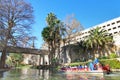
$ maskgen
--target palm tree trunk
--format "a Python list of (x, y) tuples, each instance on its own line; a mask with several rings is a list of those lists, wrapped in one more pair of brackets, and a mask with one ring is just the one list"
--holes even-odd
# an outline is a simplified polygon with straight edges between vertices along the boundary
[[(58, 59), (60, 60), (60, 45), (59, 43), (58, 50)], [(60, 61), (58, 62), (60, 63)]]
[(49, 66), (51, 63), (51, 55), (50, 48), (50, 44), (48, 42), (48, 44), (49, 56), (48, 54), (49, 58)]

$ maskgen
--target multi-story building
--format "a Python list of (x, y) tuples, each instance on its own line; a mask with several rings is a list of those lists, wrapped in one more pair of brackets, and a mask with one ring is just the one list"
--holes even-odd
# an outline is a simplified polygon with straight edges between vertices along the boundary
[[(112, 35), (116, 41), (116, 37), (118, 42), (119, 41), (118, 38), (119, 36), (118, 36), (120, 32), (120, 17), (113, 19), (105, 22), (98, 25), (96, 25), (92, 27), (79, 32), (75, 34), (71, 35), (71, 44), (77, 43), (75, 42), (78, 41), (83, 40), (89, 36), (90, 29), (91, 31), (93, 28), (100, 27), (100, 28), (105, 30), (109, 33), (111, 34), (109, 35)], [(119, 44), (120, 44), (120, 43), (119, 42)], [(119, 39), (120, 39), (120, 38), (119, 38)]]

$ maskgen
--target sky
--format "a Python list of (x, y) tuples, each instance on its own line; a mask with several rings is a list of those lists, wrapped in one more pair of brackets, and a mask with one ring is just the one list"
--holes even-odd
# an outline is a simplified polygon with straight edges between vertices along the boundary
[(37, 37), (37, 41), (35, 43), (35, 47), (39, 49), (42, 45), (44, 41), (43, 40), (42, 35), (41, 37), (41, 33), (43, 29), (43, 28), (47, 26), (46, 19), (47, 15), (51, 12), (54, 13), (59, 20), (64, 21), (67, 15), (69, 15), (74, 14), (75, 18), (80, 22), (85, 29), (89, 28), (96, 25), (104, 22), (115, 18), (120, 17), (120, 0), (28, 0), (28, 1), (32, 6), (34, 10), (34, 12), (33, 14), (35, 18), (34, 17), (35, 22), (32, 26), (33, 30), (32, 28), (32, 34)]

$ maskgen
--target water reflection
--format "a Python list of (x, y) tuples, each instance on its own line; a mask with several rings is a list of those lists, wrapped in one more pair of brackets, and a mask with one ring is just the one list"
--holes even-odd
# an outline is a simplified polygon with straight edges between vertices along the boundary
[(105, 76), (98, 75), (100, 76), (96, 75), (84, 74), (79, 74), (75, 73), (77, 74), (70, 73), (64, 74), (66, 73), (52, 73), (51, 71), (47, 70), (30, 69), (14, 69), (16, 70), (12, 70), (5, 72), (0, 72), (0, 80), (119, 80), (120, 78), (120, 72), (113, 73), (109, 75), (103, 75)]
[(66, 74), (66, 79), (69, 80), (104, 80), (104, 77), (100, 75), (100, 76), (91, 75), (89, 74)]
[(3, 72), (0, 72), (0, 78), (3, 77)]
[(40, 78), (42, 78), (46, 80), (50, 79), (49, 78), (49, 70), (39, 70), (39, 74)]

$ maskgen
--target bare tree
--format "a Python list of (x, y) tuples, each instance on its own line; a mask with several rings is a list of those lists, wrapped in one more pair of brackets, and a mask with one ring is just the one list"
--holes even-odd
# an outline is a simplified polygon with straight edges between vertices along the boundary
[[(68, 48), (69, 48), (71, 47), (69, 46), (72, 39), (71, 38), (76, 36), (74, 34), (84, 29), (84, 28), (80, 23), (74, 16), (73, 14), (69, 15), (68, 15), (65, 20), (64, 23), (65, 23), (66, 33), (65, 43), (68, 43)], [(65, 51), (65, 54), (67, 58), (67, 62), (71, 62), (71, 60), (70, 55), (68, 50), (66, 53), (66, 47), (64, 51)], [(71, 49), (69, 49), (69, 50), (70, 50)]]
[(33, 24), (33, 9), (30, 4), (26, 2), (23, 0), (0, 0), (0, 28), (2, 28), (2, 34), (1, 33), (0, 37), (2, 36), (2, 38), (0, 38), (0, 42), (1, 41), (3, 43), (2, 48), (3, 46), (2, 53), (0, 64), (0, 68), (4, 68), (5, 63), (6, 55), (7, 46), (11, 46), (14, 45), (19, 46), (20, 42), (22, 41), (19, 41), (23, 39), (27, 36), (31, 36), (29, 34), (31, 27), (32, 22)]
[(67, 34), (66, 35), (68, 38), (69, 39), (71, 35), (80, 31), (84, 29), (84, 28), (80, 23), (74, 16), (74, 14), (72, 14), (67, 16), (66, 17), (66, 18), (64, 22), (65, 24), (66, 32)]

